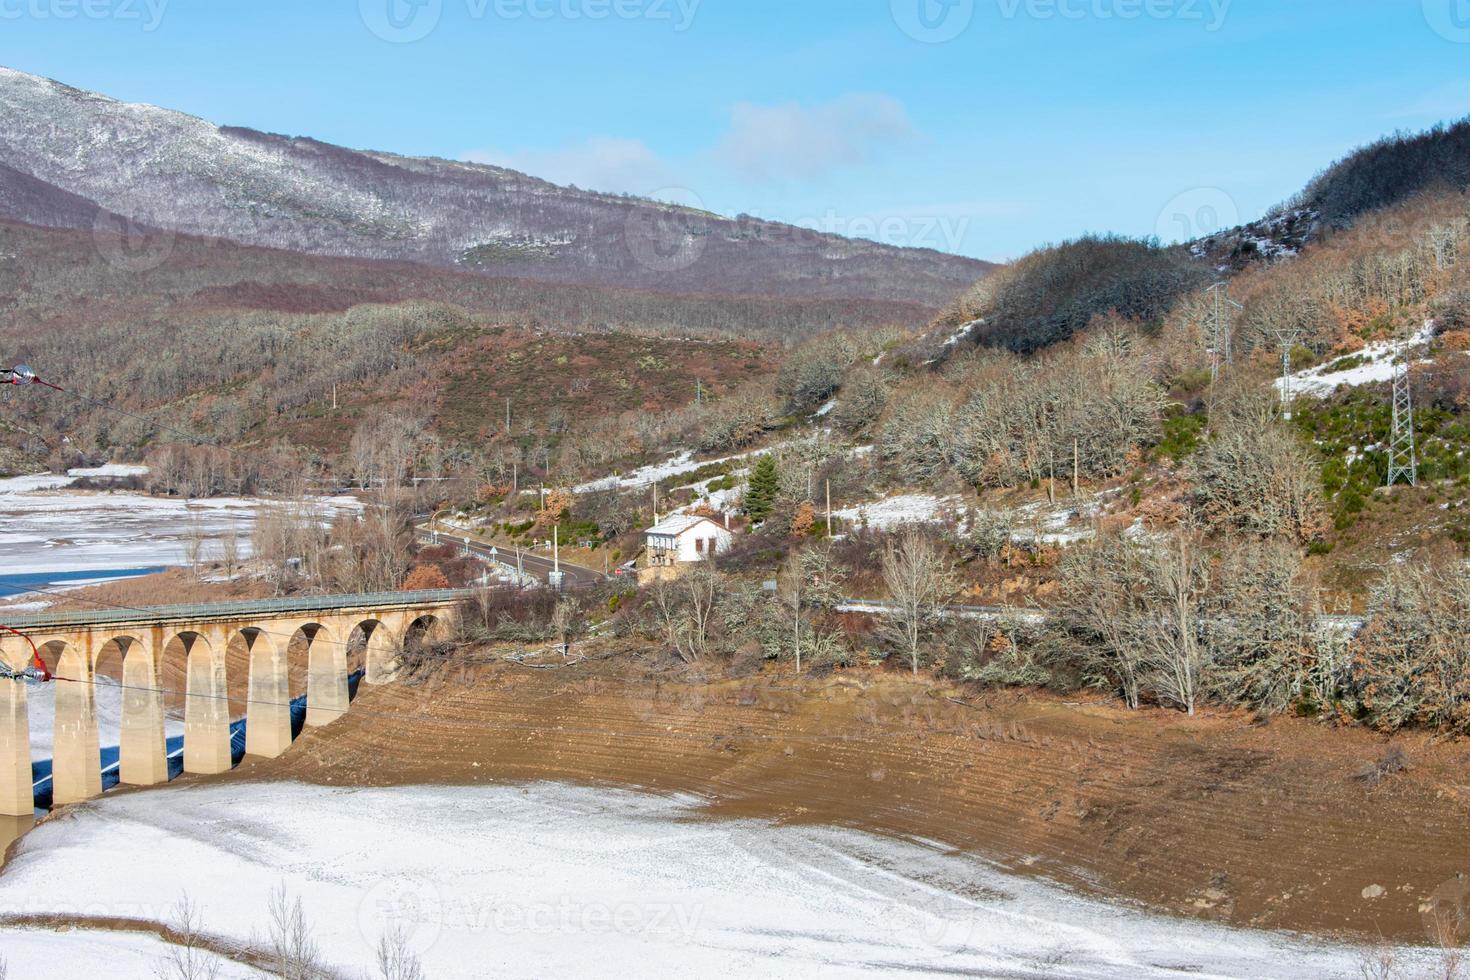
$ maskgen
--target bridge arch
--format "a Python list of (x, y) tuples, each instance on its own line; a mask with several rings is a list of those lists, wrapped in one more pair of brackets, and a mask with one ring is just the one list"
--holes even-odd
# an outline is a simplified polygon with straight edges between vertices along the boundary
[(197, 774), (215, 774), (228, 771), (232, 766), (227, 676), (224, 643), (217, 649), (202, 632), (186, 629), (174, 634), (165, 644), (163, 657), (166, 662), (183, 662), (185, 681), (184, 716), (184, 771)]
[(406, 653), (420, 653), (430, 644), (440, 641), (445, 631), (445, 622), (439, 615), (432, 613), (425, 613), (410, 619), (403, 632), (402, 647)]
[[(123, 700), (127, 692), (123, 676), (124, 661), (129, 647), (137, 643), (136, 638), (124, 635), (108, 637), (98, 636), (94, 648), (91, 671), (100, 745), (104, 748), (121, 747)], [(108, 763), (104, 756), (104, 781)]]
[(98, 654), (98, 670), (106, 669), (110, 647), (115, 647), (121, 657), (121, 711), (119, 741), (119, 780), (132, 785), (154, 785), (168, 781), (165, 723), (165, 696), (160, 664), (153, 645), (132, 635), (111, 638)]
[(307, 663), (307, 698), (306, 725), (316, 727), (330, 724), (346, 713), (349, 703), (346, 637), (340, 637), (325, 624), (318, 622), (307, 622), (297, 628), (290, 641), (294, 645), (304, 645)]
[[(351, 631), (348, 650), (349, 661), (347, 666), (350, 674), (361, 668), (366, 683), (374, 685), (388, 683), (393, 679), (398, 668), (401, 650), (391, 627), (380, 618), (360, 621)], [(362, 661), (360, 665), (355, 661), (359, 656)]]

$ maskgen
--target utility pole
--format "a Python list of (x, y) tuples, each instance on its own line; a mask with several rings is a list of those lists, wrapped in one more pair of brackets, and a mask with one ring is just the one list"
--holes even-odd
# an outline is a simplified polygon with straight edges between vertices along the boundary
[(1078, 438), (1074, 437), (1073, 456), (1072, 490), (1074, 499), (1080, 497), (1080, 450)]
[(335, 412), (338, 408), (338, 384), (334, 381), (332, 391), (332, 410)]
[(505, 418), (506, 432), (507, 436), (512, 436), (512, 423), (511, 400), (508, 396), (506, 402)]
[(1417, 486), (1417, 457), (1415, 440), (1413, 403), (1409, 369), (1408, 341), (1401, 345), (1394, 362), (1392, 433), (1390, 443), (1387, 487), (1394, 487), (1402, 478), (1411, 486)]

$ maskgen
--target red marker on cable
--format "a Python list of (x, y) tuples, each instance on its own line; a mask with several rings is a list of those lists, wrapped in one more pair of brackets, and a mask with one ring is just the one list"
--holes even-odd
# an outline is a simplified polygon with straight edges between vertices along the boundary
[(39, 384), (59, 391), (63, 390), (59, 386), (40, 379), (28, 365), (22, 364), (6, 369), (0, 369), (0, 384), (24, 385)]
[(33, 652), (32, 662), (25, 670), (15, 671), (0, 663), (0, 678), (16, 680), (28, 680), (43, 683), (51, 681), (52, 677), (45, 665), (34, 643), (29, 636), (11, 627), (0, 624), (0, 631), (6, 632), (22, 638), (29, 644)]

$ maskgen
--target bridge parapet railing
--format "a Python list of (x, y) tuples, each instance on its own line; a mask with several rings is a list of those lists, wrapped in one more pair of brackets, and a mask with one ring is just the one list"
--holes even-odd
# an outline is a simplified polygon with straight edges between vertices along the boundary
[(437, 605), (463, 601), (477, 595), (473, 589), (444, 589), (412, 592), (387, 592), (341, 595), (297, 596), (268, 599), (170, 605), (153, 607), (115, 608), (69, 612), (39, 612), (11, 615), (0, 614), (0, 622), (17, 629), (59, 628), (155, 621), (183, 622), (213, 620), (229, 620), (252, 617), (270, 617), (295, 613), (330, 612), (363, 607), (372, 608)]

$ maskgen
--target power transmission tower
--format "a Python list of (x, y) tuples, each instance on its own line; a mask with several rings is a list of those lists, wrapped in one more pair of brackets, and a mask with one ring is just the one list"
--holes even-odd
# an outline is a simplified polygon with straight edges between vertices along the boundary
[(1235, 313), (1244, 309), (1243, 305), (1229, 298), (1229, 283), (1223, 281), (1212, 286), (1208, 292), (1211, 298), (1206, 317), (1206, 334), (1209, 340), (1212, 356), (1212, 384), (1217, 381), (1223, 367), (1229, 367), (1233, 362), (1233, 322)]
[(1299, 334), (1297, 327), (1283, 327), (1272, 330), (1280, 348), (1282, 363), (1281, 398), (1283, 419), (1289, 421), (1292, 416), (1292, 407), (1293, 397), (1292, 388), (1291, 353), (1296, 344)]
[(1414, 414), (1409, 369), (1408, 343), (1401, 346), (1394, 363), (1392, 432), (1390, 443), (1387, 487), (1393, 487), (1403, 478), (1411, 486), (1417, 486), (1417, 459), (1414, 428)]

